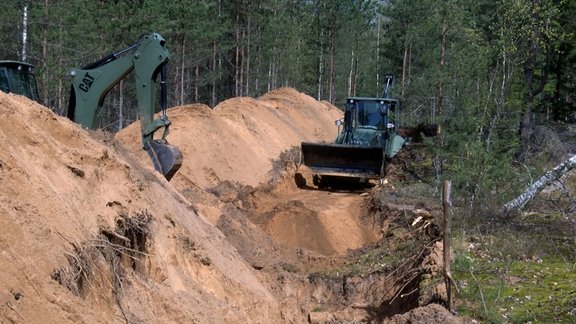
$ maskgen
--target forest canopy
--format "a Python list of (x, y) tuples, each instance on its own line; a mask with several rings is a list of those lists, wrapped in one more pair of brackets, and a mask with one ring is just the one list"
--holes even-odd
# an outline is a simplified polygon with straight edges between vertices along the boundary
[[(404, 122), (414, 124), (432, 122), (442, 126), (443, 132), (435, 145), (438, 168), (451, 176), (470, 204), (476, 204), (488, 195), (500, 192), (511, 193), (525, 185), (524, 180), (510, 182), (514, 163), (528, 163), (530, 154), (543, 150), (534, 146), (534, 135), (546, 124), (572, 122), (576, 119), (574, 77), (576, 70), (575, 30), (576, 2), (561, 0), (449, 0), (445, 1), (423, 0), (192, 0), (166, 2), (145, 0), (62, 1), (56, 0), (31, 1), (11, 0), (0, 3), (0, 59), (21, 60), (35, 65), (42, 104), (61, 114), (68, 102), (69, 68), (83, 66), (133, 43), (144, 33), (157, 32), (163, 36), (171, 53), (168, 76), (169, 107), (199, 102), (212, 106), (231, 97), (244, 96), (257, 97), (275, 88), (289, 87), (340, 106), (347, 96), (382, 96), (385, 76), (391, 72), (395, 77), (392, 95), (403, 101)], [(132, 84), (129, 78), (111, 91), (104, 111), (108, 130), (116, 131), (138, 119)], [(566, 151), (554, 150), (559, 159)]]

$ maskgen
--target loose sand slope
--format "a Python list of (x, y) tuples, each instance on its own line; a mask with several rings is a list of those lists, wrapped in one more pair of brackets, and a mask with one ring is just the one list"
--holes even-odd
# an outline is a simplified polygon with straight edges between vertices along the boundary
[[(0, 93), (0, 213), (0, 243), (2, 250), (0, 261), (0, 316), (2, 320), (22, 323), (53, 322), (156, 322), (161, 319), (166, 322), (200, 322), (227, 323), (303, 321), (305, 315), (296, 309), (281, 309), (287, 303), (265, 283), (270, 280), (249, 266), (216, 228), (206, 221), (178, 191), (191, 187), (206, 188), (226, 179), (254, 185), (264, 182), (277, 155), (304, 140), (331, 140), (336, 132), (333, 122), (341, 113), (332, 106), (320, 103), (291, 89), (280, 89), (257, 100), (242, 98), (227, 101), (212, 109), (199, 105), (179, 107), (168, 111), (173, 124), (169, 141), (185, 153), (184, 166), (170, 184), (152, 170), (147, 156), (140, 150), (139, 125), (135, 124), (117, 136), (124, 145), (111, 141), (98, 140), (98, 134), (88, 132), (66, 119), (55, 115), (48, 109), (22, 97)], [(135, 158), (124, 147), (137, 153)]]
[[(214, 187), (222, 180), (238, 181), (244, 184), (256, 186), (266, 181), (268, 173), (272, 167), (272, 160), (277, 159), (280, 153), (294, 146), (299, 146), (301, 141), (331, 141), (337, 136), (337, 129), (333, 122), (342, 116), (342, 111), (331, 105), (317, 101), (290, 88), (283, 88), (272, 91), (257, 100), (250, 98), (234, 98), (223, 102), (211, 110), (208, 106), (197, 104), (184, 106), (169, 110), (168, 115), (173, 124), (170, 128), (169, 143), (180, 148), (185, 155), (183, 165), (172, 181), (179, 190), (195, 185), (204, 188)], [(117, 138), (126, 145), (142, 159), (148, 159), (144, 152), (139, 149), (140, 126), (136, 122), (118, 134)]]

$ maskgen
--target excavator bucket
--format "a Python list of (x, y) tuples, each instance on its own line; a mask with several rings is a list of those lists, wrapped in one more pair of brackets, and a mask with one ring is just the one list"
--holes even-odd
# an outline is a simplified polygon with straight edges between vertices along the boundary
[(168, 181), (169, 181), (179, 169), (181, 167), (183, 159), (181, 151), (177, 148), (169, 144), (164, 140), (153, 140), (145, 142), (144, 147), (151, 159), (156, 170), (163, 174)]
[(334, 144), (324, 144), (301, 142), (301, 163), (306, 166), (315, 174), (322, 175), (346, 177), (356, 177), (361, 178), (376, 179), (380, 178), (384, 160), (384, 150), (380, 147), (369, 147)]

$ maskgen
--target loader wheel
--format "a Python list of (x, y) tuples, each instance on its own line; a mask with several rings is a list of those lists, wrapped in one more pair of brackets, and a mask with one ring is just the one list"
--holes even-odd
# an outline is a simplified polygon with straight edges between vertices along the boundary
[(318, 187), (320, 187), (321, 180), (320, 176), (316, 175), (314, 175), (313, 178), (313, 184)]
[(320, 189), (325, 189), (329, 187), (329, 184), (327, 180), (327, 177), (325, 176), (314, 175), (313, 180), (313, 184)]
[(295, 183), (296, 184), (298, 188), (305, 188), (306, 186), (306, 178), (300, 173), (295, 173), (294, 177)]

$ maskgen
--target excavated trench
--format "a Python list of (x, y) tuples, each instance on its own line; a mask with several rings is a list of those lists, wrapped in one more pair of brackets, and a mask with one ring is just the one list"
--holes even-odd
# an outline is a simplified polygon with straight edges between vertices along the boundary
[(226, 181), (222, 182), (210, 191), (226, 206), (216, 225), (254, 268), (277, 278), (278, 294), (297, 290), (301, 309), (308, 310), (309, 321), (317, 323), (346, 321), (379, 322), (390, 320), (394, 315), (406, 313), (413, 309), (433, 303), (445, 305), (440, 278), (441, 257), (440, 233), (434, 219), (435, 207), (405, 196), (390, 187), (378, 187), (349, 191), (329, 191), (312, 188), (298, 189), (293, 181), (294, 172), (289, 163), (279, 163), (285, 169), (276, 172), (269, 184), (256, 188)]
[[(295, 172), (290, 162), (277, 163), (269, 183), (256, 188), (224, 180), (208, 192), (187, 190), (181, 193), (191, 201), (202, 201), (223, 206), (216, 225), (240, 254), (253, 268), (269, 278), (269, 283), (278, 300), (285, 300), (297, 295), (296, 311), (307, 317), (310, 323), (343, 322), (405, 322), (412, 311), (430, 305), (445, 305), (446, 299), (441, 276), (442, 252), (439, 242), (440, 232), (434, 216), (438, 214), (438, 207), (389, 186), (374, 187), (360, 190), (338, 191), (297, 188), (293, 180)], [(148, 273), (147, 242), (153, 234), (147, 229), (152, 215), (138, 214), (120, 217), (114, 229), (103, 229), (98, 237), (75, 247), (75, 255), (69, 255), (69, 267), (55, 269), (51, 277), (79, 297), (86, 298), (99, 280), (95, 276), (107, 276), (108, 287), (106, 295), (122, 309), (122, 302), (117, 297), (124, 282), (124, 274), (128, 268), (144, 275)], [(433, 308), (429, 313), (448, 312), (443, 308)], [(284, 154), (280, 160), (290, 160)]]
[(140, 132), (138, 123), (113, 137), (98, 138), (46, 109), (17, 96), (0, 94), (0, 109), (11, 121), (4, 126), (7, 146), (1, 153), (0, 168), (4, 189), (0, 198), (4, 217), (5, 278), (2, 285), (18, 308), (8, 302), (1, 311), (20, 321), (37, 322), (49, 313), (60, 322), (152, 322), (160, 318), (174, 322), (241, 322), (251, 318), (282, 322), (299, 322), (307, 316), (310, 322), (362, 322), (385, 321), (427, 305), (440, 305), (444, 298), (439, 271), (441, 248), (435, 219), (438, 207), (389, 184), (357, 191), (325, 191), (312, 188), (298, 189), (293, 181), (295, 157), (287, 153), (275, 162), (267, 184), (256, 188), (220, 179), (234, 179), (244, 184), (263, 181), (262, 171), (269, 168), (270, 153), (293, 144), (303, 136), (316, 140), (333, 136), (322, 128), (341, 115), (337, 109), (289, 89), (280, 89), (259, 99), (237, 98), (215, 108), (195, 104), (170, 111), (174, 127), (169, 141), (188, 153), (188, 162), (169, 186), (138, 161), (150, 161), (140, 147)]

